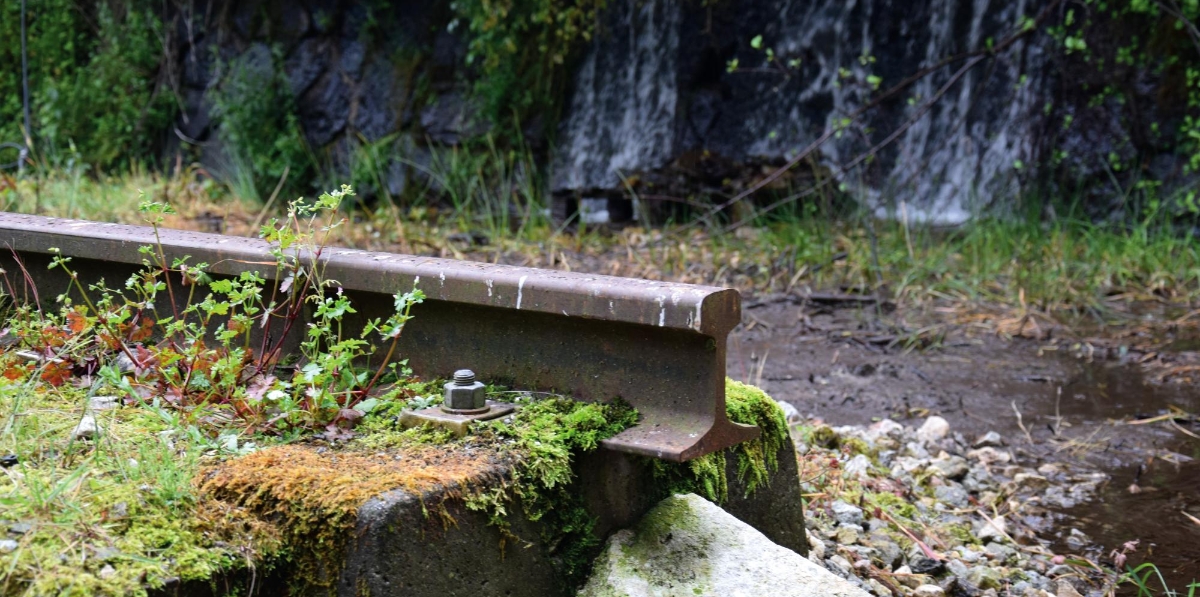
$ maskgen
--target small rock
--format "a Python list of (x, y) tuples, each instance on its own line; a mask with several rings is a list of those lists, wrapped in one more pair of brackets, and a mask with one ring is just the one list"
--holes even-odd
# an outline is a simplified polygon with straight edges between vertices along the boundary
[(867, 580), (866, 583), (874, 595), (881, 597), (890, 597), (893, 593), (880, 582), (872, 578)]
[(1013, 478), (1013, 484), (1018, 488), (1031, 491), (1040, 491), (1046, 489), (1050, 483), (1048, 479), (1040, 475), (1029, 473), (1018, 473)]
[(135, 365), (131, 358), (123, 352), (118, 355), (116, 362), (116, 367), (120, 373), (129, 373), (134, 371)]
[(954, 483), (936, 487), (934, 491), (934, 495), (936, 499), (957, 509), (963, 509), (969, 506), (969, 494), (959, 485)]
[(912, 597), (942, 597), (945, 595), (945, 591), (937, 585), (926, 584), (924, 585), (920, 585), (913, 590)]
[(1002, 447), (1006, 443), (1001, 435), (994, 431), (989, 431), (978, 438), (972, 445), (973, 448), (996, 447)]
[(73, 431), (71, 436), (76, 440), (87, 440), (94, 439), (98, 432), (98, 427), (95, 419), (91, 414), (86, 414), (81, 419)]
[(1011, 454), (1006, 451), (1002, 451), (991, 447), (986, 447), (969, 451), (966, 455), (968, 459), (977, 460), (985, 465), (1006, 464), (1012, 460)]
[(1065, 540), (1066, 544), (1073, 549), (1078, 550), (1084, 548), (1092, 543), (1092, 539), (1077, 528), (1071, 528)]
[(789, 425), (801, 422), (803, 418), (800, 412), (796, 408), (796, 407), (789, 403), (784, 401), (777, 400), (776, 402), (784, 414), (785, 420)]
[(844, 546), (853, 545), (859, 542), (861, 535), (860, 527), (853, 525), (849, 525), (843, 524), (838, 527), (835, 536), (837, 543)]
[(115, 568), (110, 564), (105, 564), (99, 572), (98, 574), (101, 579), (107, 579), (111, 577), (116, 574)]
[(898, 437), (903, 433), (903, 426), (892, 419), (883, 419), (869, 426), (865, 435), (869, 440), (876, 440), (879, 438), (894, 435)]
[(827, 561), (831, 564), (844, 576), (849, 576), (852, 570), (852, 566), (850, 562), (840, 555), (835, 555), (830, 557)]
[(968, 566), (961, 561), (957, 560), (951, 560), (946, 563), (946, 570), (952, 575), (956, 577), (965, 578), (969, 572)]
[(959, 456), (953, 456), (945, 455), (944, 459), (941, 454), (938, 459), (932, 463), (934, 469), (940, 472), (944, 478), (955, 480), (960, 480), (967, 476), (971, 470), (966, 460)]
[(913, 562), (911, 566), (913, 573), (927, 575), (938, 575), (945, 571), (946, 567), (943, 562), (930, 558), (920, 558), (914, 560), (910, 558)]
[(93, 410), (106, 410), (118, 407), (120, 403), (118, 398), (114, 396), (94, 396), (89, 399), (89, 408)]
[(8, 524), (8, 532), (16, 534), (26, 534), (32, 530), (32, 524), (25, 522), (17, 522)]
[(1067, 580), (1058, 580), (1057, 586), (1056, 597), (1083, 597)]
[(924, 575), (920, 575), (914, 574), (909, 566), (905, 565), (896, 569), (893, 573), (893, 578), (902, 585), (911, 589), (914, 589), (924, 584)]
[(862, 454), (858, 454), (845, 463), (842, 468), (843, 477), (847, 477), (861, 480), (867, 478), (867, 473), (871, 466), (871, 460)]
[(1000, 515), (988, 521), (984, 521), (983, 525), (979, 530), (977, 536), (982, 543), (987, 543), (993, 541), (1003, 541), (1007, 535), (1005, 515)]
[(984, 590), (997, 588), (1001, 586), (1002, 576), (999, 571), (994, 568), (983, 566), (976, 566), (969, 571), (966, 578), (970, 583)]
[(10, 539), (4, 539), (0, 541), (0, 553), (9, 553), (17, 549), (19, 545), (17, 541)]
[(19, 463), (19, 459), (17, 454), (8, 454), (0, 455), (0, 467), (7, 468), (14, 466)]
[(818, 538), (810, 532), (806, 531), (809, 547), (809, 551), (810, 559), (819, 560), (824, 560), (826, 553), (826, 549), (824, 541)]
[(916, 432), (917, 439), (923, 442), (927, 443), (939, 441), (948, 435), (950, 431), (949, 423), (943, 418), (939, 416), (931, 416), (925, 422)]
[(960, 557), (962, 561), (971, 564), (975, 564), (980, 560), (981, 554), (967, 547), (963, 547), (960, 551)]
[(864, 519), (863, 512), (860, 508), (839, 500), (832, 503), (831, 508), (835, 518), (839, 524), (850, 525), (861, 525)]
[(986, 549), (986, 553), (992, 558), (998, 562), (1003, 564), (1017, 557), (1017, 552), (1013, 548), (998, 542), (988, 543)]

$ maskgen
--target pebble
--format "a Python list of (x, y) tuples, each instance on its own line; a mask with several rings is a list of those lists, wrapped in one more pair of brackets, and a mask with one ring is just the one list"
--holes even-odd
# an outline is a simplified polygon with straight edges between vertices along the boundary
[[(1046, 557), (1032, 556), (1013, 548), (1008, 535), (1016, 520), (1035, 529), (1052, 515), (1043, 509), (1048, 504), (1074, 504), (1092, 499), (1099, 484), (1107, 481), (1105, 476), (1087, 472), (1079, 465), (1042, 464), (1036, 471), (1015, 459), (1004, 437), (990, 431), (971, 441), (951, 429), (942, 417), (931, 416), (916, 430), (886, 418), (866, 428), (849, 426), (832, 429), (842, 440), (854, 438), (873, 446), (873, 453), (849, 457), (821, 445), (809, 446), (811, 453), (840, 460), (841, 478), (877, 492), (907, 490), (904, 500), (914, 508), (923, 525), (940, 528), (969, 525), (974, 541), (942, 535), (944, 544), (931, 546), (943, 555), (942, 562), (931, 558), (918, 546), (902, 539), (894, 525), (883, 517), (870, 516), (852, 500), (825, 502), (831, 516), (810, 518), (810, 559), (877, 595), (891, 595), (873, 573), (893, 570), (894, 585), (903, 596), (1010, 597), (1074, 597), (1047, 593), (1060, 588), (1049, 577), (1078, 574), (1073, 566), (1052, 566)], [(985, 520), (972, 504), (1028, 503), (1031, 498), (1040, 498), (1040, 504), (1016, 509), (1014, 514)], [(1080, 532), (1064, 530), (1062, 537), (1077, 551), (1091, 545), (1091, 539)]]
[(1002, 436), (998, 433), (994, 431), (989, 431), (978, 438), (972, 445), (973, 448), (996, 447), (1000, 447), (1005, 445), (1005, 442)]
[(963, 509), (969, 507), (969, 494), (959, 485), (954, 483), (936, 487), (934, 491), (935, 498), (952, 506), (958, 509)]
[(91, 410), (107, 410), (115, 408), (119, 406), (119, 399), (114, 396), (94, 396), (89, 399), (89, 403), (88, 405)]
[(0, 541), (0, 553), (9, 553), (17, 549), (19, 545), (17, 541), (10, 539), (4, 539)]
[(1013, 484), (1019, 489), (1023, 489), (1031, 491), (1040, 491), (1046, 489), (1050, 483), (1048, 479), (1040, 475), (1029, 473), (1017, 473), (1013, 478)]
[(803, 418), (799, 411), (791, 403), (776, 400), (777, 404), (783, 412), (785, 417), (785, 420), (789, 425), (800, 422)]
[(858, 454), (845, 463), (842, 468), (843, 472), (843, 476), (856, 479), (865, 479), (871, 466), (871, 462), (869, 458), (862, 454)]
[(991, 447), (985, 447), (969, 451), (966, 455), (967, 459), (976, 460), (985, 465), (1006, 464), (1012, 460), (1011, 454)]
[(977, 536), (982, 543), (987, 543), (993, 541), (1001, 541), (1006, 538), (1007, 530), (1007, 522), (1004, 515), (994, 517), (991, 521), (984, 521), (981, 527), (978, 531)]
[(861, 534), (861, 530), (857, 527), (853, 525), (840, 525), (837, 529), (835, 536), (837, 543), (844, 546), (854, 545), (859, 542)]
[(1087, 535), (1075, 528), (1071, 528), (1065, 540), (1066, 544), (1073, 549), (1079, 550), (1092, 543), (1092, 539)]
[(925, 443), (936, 442), (946, 437), (950, 431), (949, 423), (943, 418), (939, 416), (931, 416), (925, 422), (916, 432), (917, 439)]
[(848, 525), (861, 525), (864, 519), (863, 512), (860, 508), (839, 500), (832, 503), (831, 508), (835, 518), (839, 524)]
[(98, 574), (100, 578), (105, 579), (109, 578), (116, 574), (115, 568), (110, 564), (105, 564)]
[(945, 595), (945, 591), (940, 586), (928, 584), (917, 586), (912, 593), (913, 597), (942, 597)]
[(85, 414), (72, 432), (72, 438), (76, 440), (87, 440), (94, 439), (98, 433), (98, 427), (95, 418), (89, 414)]

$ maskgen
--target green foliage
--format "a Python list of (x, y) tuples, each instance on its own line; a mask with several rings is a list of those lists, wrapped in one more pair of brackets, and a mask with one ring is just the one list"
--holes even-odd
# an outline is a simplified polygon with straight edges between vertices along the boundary
[(598, 11), (605, 6), (605, 0), (455, 0), (451, 6), (458, 18), (453, 25), (464, 26), (469, 42), (468, 64), (479, 69), (475, 92), (485, 115), (495, 124), (508, 124), (510, 118), (528, 116), (554, 108), (555, 99), (561, 95), (566, 73), (565, 67), (572, 53), (581, 43), (591, 39)]
[[(176, 113), (176, 105), (162, 74), (164, 26), (154, 11), (156, 5), (146, 0), (127, 2), (103, 1), (85, 4), (72, 0), (27, 0), (29, 77), (34, 144), (39, 156), (53, 165), (81, 161), (99, 168), (126, 167), (136, 160), (152, 159), (155, 142)], [(0, 3), (0, 62), (11, 67), (0, 72), (0, 140), (17, 141), (23, 138), (22, 95), (20, 60), (20, 1)]]
[[(336, 210), (353, 189), (344, 186), (340, 191), (324, 193), (315, 202), (293, 201), (284, 220), (271, 220), (261, 231), (275, 260), (271, 286), (255, 270), (214, 280), (204, 263), (191, 263), (187, 256), (168, 261), (160, 243), (142, 247), (143, 269), (129, 278), (123, 292), (109, 288), (102, 281), (85, 289), (69, 258), (55, 253), (50, 268), (64, 271), (72, 287), (57, 299), (61, 306), (55, 314), (30, 305), (19, 307), (13, 333), (24, 345), (55, 359), (42, 378), (53, 386), (64, 385), (76, 369), (95, 370), (115, 389), (159, 412), (181, 429), (207, 425), (210, 438), (234, 420), (248, 430), (266, 433), (288, 433), (322, 427), (334, 435), (355, 424), (379, 399), (366, 397), (385, 375), (396, 381), (410, 374), (403, 361), (393, 360), (400, 335), (411, 316), (411, 308), (425, 297), (419, 289), (395, 295), (395, 311), (385, 319), (370, 320), (355, 334), (343, 329), (343, 319), (356, 311), (334, 281), (326, 278), (323, 254), (331, 233), (344, 222)], [(289, 333), (307, 310), (310, 314), (300, 346), (305, 365), (288, 380), (275, 375)], [(171, 206), (147, 201), (141, 209), (156, 234)], [(359, 367), (374, 352), (375, 337), (389, 349), (374, 371)], [(113, 363), (124, 359), (131, 375), (121, 374)], [(238, 451), (227, 440), (216, 447)], [(256, 330), (263, 330), (260, 341), (251, 336)]]
[(600, 441), (634, 425), (637, 420), (637, 412), (621, 401), (604, 404), (575, 402), (564, 398), (553, 397), (523, 404), (511, 420), (498, 420), (487, 427), (493, 435), (503, 442), (517, 459), (511, 483), (469, 496), (466, 503), (469, 509), (487, 512), (492, 522), (508, 534), (507, 505), (516, 497), (526, 517), (534, 521), (542, 521), (548, 535), (542, 538), (546, 544), (555, 546), (561, 572), (567, 585), (578, 585), (586, 573), (600, 541), (593, 531), (595, 521), (584, 505), (578, 486), (574, 484), (573, 462), (577, 456), (597, 449)]
[(265, 198), (280, 183), (289, 191), (296, 190), (300, 182), (310, 180), (315, 170), (315, 162), (302, 131), (296, 111), (295, 102), (283, 73), (281, 52), (276, 48), (269, 57), (248, 53), (227, 65), (227, 71), (217, 92), (213, 94), (213, 114), (219, 121), (219, 136), (229, 149), (234, 171), (229, 173), (241, 195)]

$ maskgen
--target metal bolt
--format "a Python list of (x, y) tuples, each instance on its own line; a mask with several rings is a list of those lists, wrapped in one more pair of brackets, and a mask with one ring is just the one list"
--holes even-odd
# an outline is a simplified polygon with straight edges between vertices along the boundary
[(466, 369), (455, 371), (452, 381), (445, 384), (444, 389), (444, 399), (443, 410), (465, 414), (474, 414), (487, 411), (488, 407), (486, 403), (485, 387), (483, 383), (476, 381), (473, 371)]

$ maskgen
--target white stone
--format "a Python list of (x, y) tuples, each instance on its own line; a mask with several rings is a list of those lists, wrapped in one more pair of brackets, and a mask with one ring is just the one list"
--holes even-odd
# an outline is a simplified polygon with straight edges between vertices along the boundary
[(787, 402), (776, 400), (777, 404), (783, 412), (785, 417), (786, 422), (790, 425), (800, 423), (803, 419), (803, 418), (799, 411), (791, 404)]
[(842, 473), (843, 477), (862, 480), (867, 478), (867, 474), (871, 466), (871, 462), (869, 458), (862, 454), (858, 454), (845, 463), (842, 468)]
[(941, 440), (949, 434), (950, 430), (949, 423), (943, 418), (939, 416), (931, 416), (925, 422), (916, 432), (917, 439), (923, 442), (933, 442)]
[(72, 437), (77, 440), (85, 440), (95, 438), (98, 434), (98, 426), (94, 417), (89, 414), (85, 414), (72, 432)]
[(904, 427), (897, 422), (891, 419), (885, 418), (871, 425), (867, 430), (866, 434), (868, 439), (875, 441), (882, 437), (889, 437), (894, 435), (898, 437), (902, 436)]
[(985, 465), (1006, 464), (1012, 460), (1012, 455), (1008, 452), (989, 447), (969, 451), (966, 455), (968, 459), (976, 460)]
[(679, 595), (719, 595), (725, 597), (867, 597), (867, 593), (794, 552), (770, 542), (764, 535), (699, 496), (688, 494), (673, 496), (658, 504), (632, 529), (618, 531), (608, 541), (579, 597), (669, 597)]
[(978, 538), (982, 543), (986, 543), (990, 541), (1002, 541), (1006, 539), (1006, 521), (1005, 516), (1001, 515), (984, 522), (978, 533)]
[(941, 587), (937, 585), (926, 584), (916, 587), (912, 593), (913, 597), (943, 597), (945, 593)]
[(864, 520), (864, 515), (862, 509), (840, 500), (833, 502), (830, 507), (835, 517), (839, 524), (848, 525), (861, 525)]
[(815, 561), (824, 560), (826, 553), (826, 549), (824, 541), (815, 536), (814, 534), (806, 530), (806, 533), (809, 545), (809, 558)]
[(89, 408), (93, 410), (106, 410), (115, 408), (119, 405), (119, 401), (118, 397), (112, 396), (94, 396), (89, 399)]

